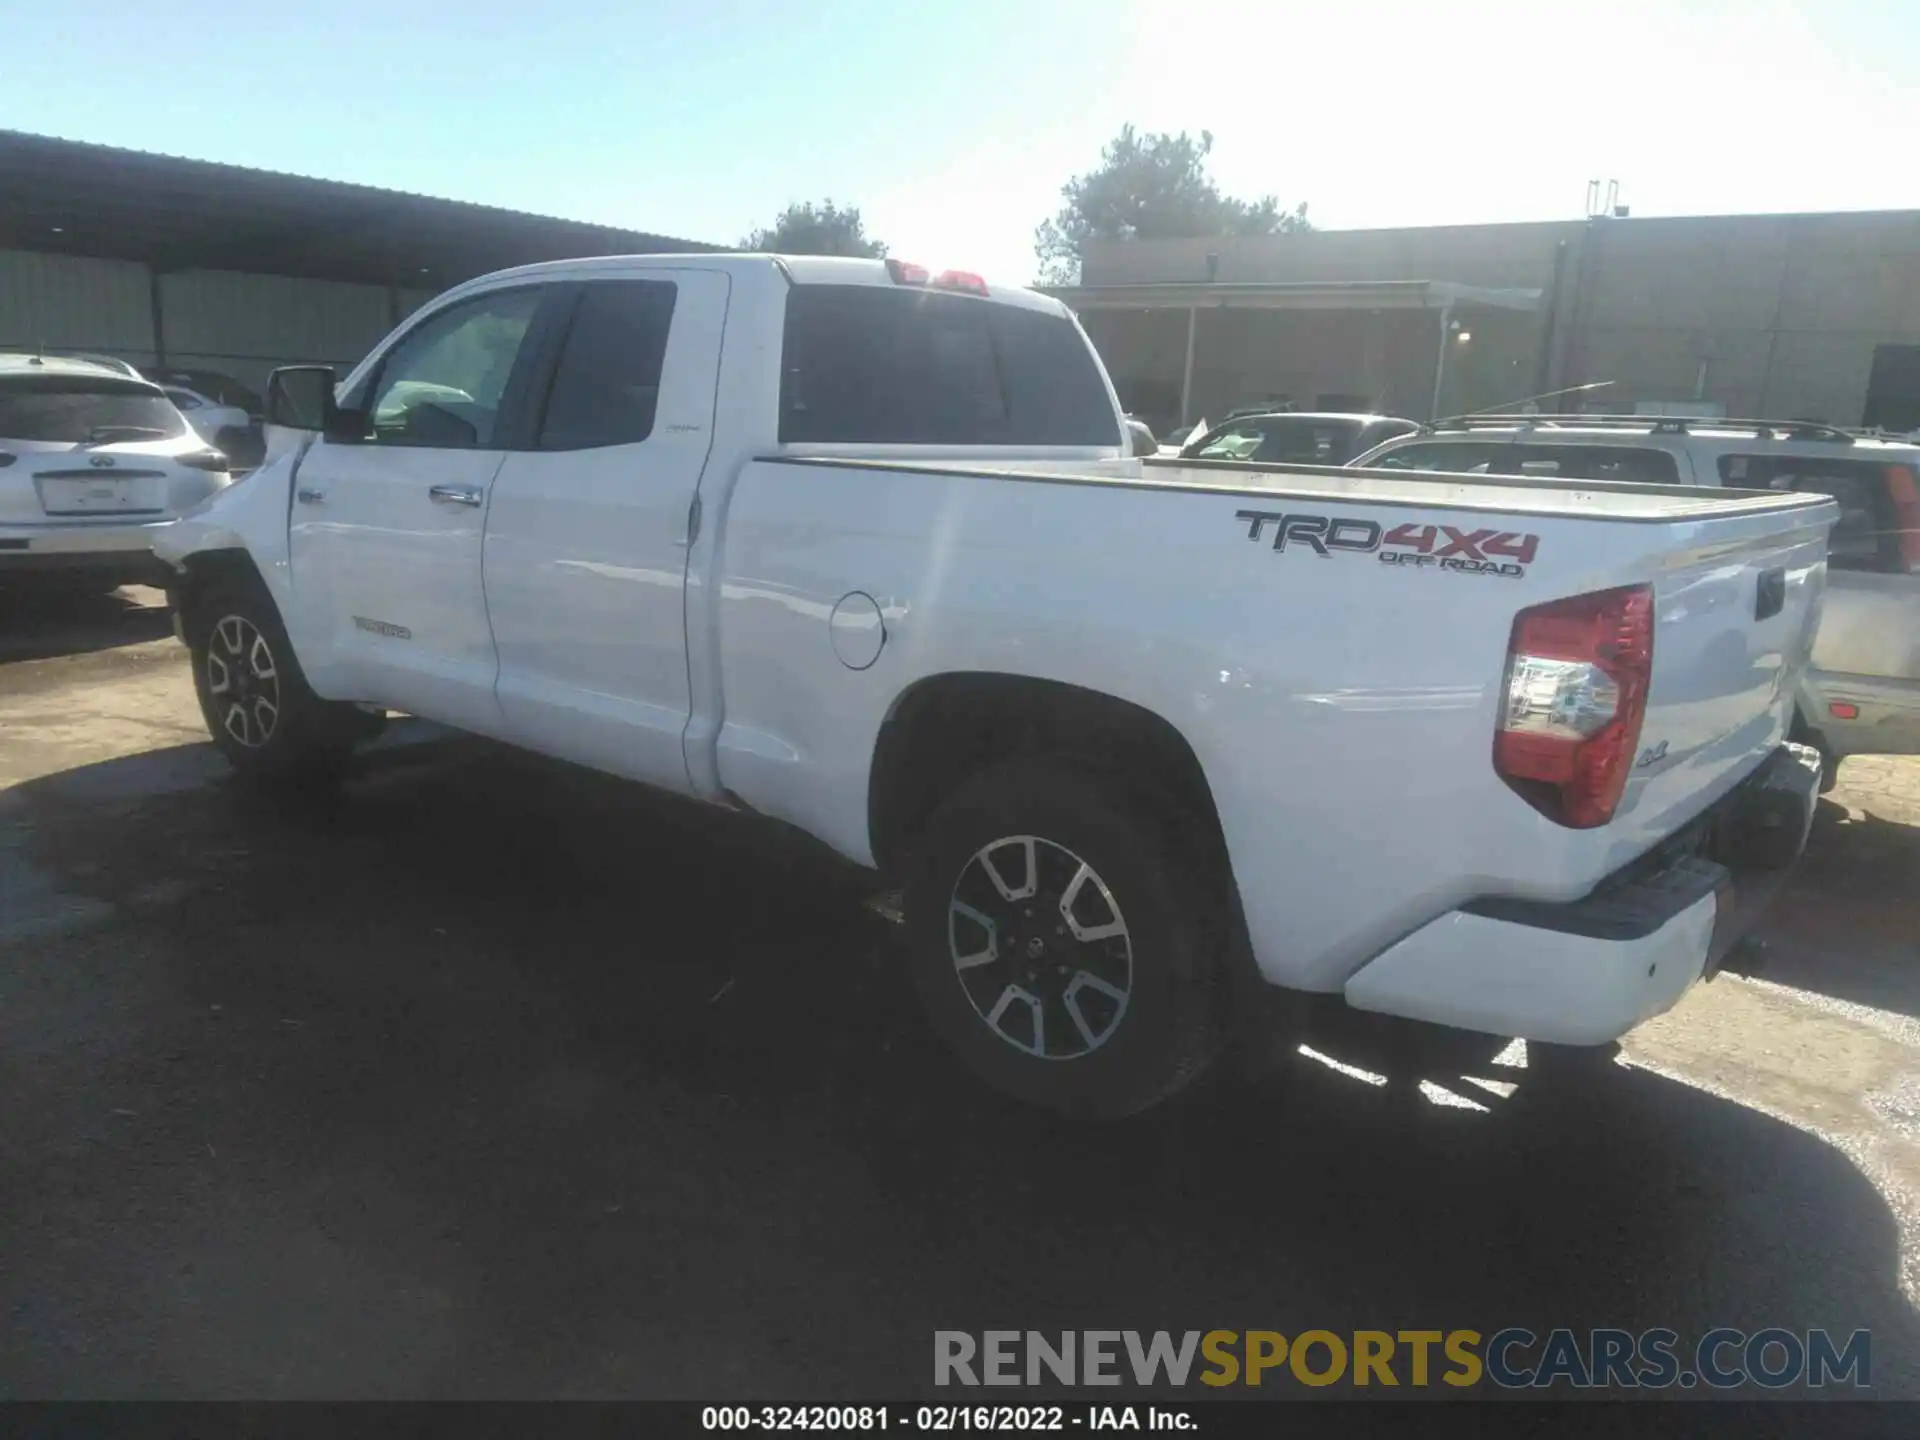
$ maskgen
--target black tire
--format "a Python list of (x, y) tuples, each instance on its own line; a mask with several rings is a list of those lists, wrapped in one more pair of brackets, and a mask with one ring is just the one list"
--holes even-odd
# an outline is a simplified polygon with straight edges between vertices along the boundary
[(1835, 788), (1841, 759), (1824, 748), (1820, 750), (1821, 766), (1821, 774), (1817, 793), (1826, 794)]
[[(1077, 1119), (1113, 1119), (1145, 1111), (1197, 1081), (1219, 1054), (1224, 1040), (1222, 960), (1228, 922), (1223, 883), (1210, 885), (1189, 867), (1191, 850), (1123, 780), (1078, 769), (1063, 760), (1032, 759), (1005, 763), (971, 777), (930, 817), (906, 878), (907, 929), (914, 983), (936, 1031), (970, 1071), (1006, 1095)], [(995, 848), (1006, 837), (1034, 837), (1033, 860), (1021, 841)], [(990, 952), (995, 958), (963, 967), (956, 961)], [(1119, 921), (1125, 934), (1099, 935)], [(1009, 898), (1032, 883), (1038, 894)], [(1092, 877), (1072, 883), (1083, 863)], [(974, 913), (996, 921), (990, 934)]]
[(184, 619), (198, 701), (212, 740), (242, 779), (276, 786), (326, 781), (336, 776), (354, 745), (378, 729), (379, 719), (350, 705), (320, 699), (306, 682), (271, 597), (259, 585), (227, 582), (196, 597)]
[(1826, 794), (1835, 787), (1841, 758), (1834, 754), (1816, 729), (1806, 721), (1805, 715), (1797, 710), (1788, 738), (1795, 742), (1813, 747), (1819, 752), (1821, 763), (1821, 774), (1817, 793)]

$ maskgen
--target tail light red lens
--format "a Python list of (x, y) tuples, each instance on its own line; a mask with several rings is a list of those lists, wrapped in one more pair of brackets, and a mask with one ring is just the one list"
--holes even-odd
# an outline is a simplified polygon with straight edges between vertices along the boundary
[(1898, 533), (1899, 552), (1902, 563), (1909, 573), (1920, 573), (1920, 485), (1912, 468), (1905, 465), (1888, 466), (1884, 475)]
[(925, 267), (890, 257), (884, 261), (891, 279), (895, 284), (933, 287), (981, 295), (989, 294), (987, 284), (979, 274), (953, 269), (944, 270), (935, 276)]
[(937, 276), (932, 283), (935, 287), (957, 290), (980, 295), (988, 295), (988, 288), (984, 278), (976, 273), (950, 269)]
[(1652, 667), (1653, 599), (1651, 587), (1642, 585), (1598, 592), (1532, 607), (1516, 616), (1510, 641), (1501, 710), (1494, 743), (1494, 769), (1509, 786), (1549, 818), (1569, 828), (1596, 828), (1612, 819), (1631, 771), (1645, 714)]

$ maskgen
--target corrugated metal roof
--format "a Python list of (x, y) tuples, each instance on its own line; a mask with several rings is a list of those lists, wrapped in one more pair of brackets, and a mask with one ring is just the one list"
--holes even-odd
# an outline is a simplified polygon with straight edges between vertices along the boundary
[(492, 270), (542, 260), (607, 254), (715, 251), (726, 247), (407, 192), (0, 130), (0, 247), (143, 261), (163, 270), (216, 269), (437, 288)]

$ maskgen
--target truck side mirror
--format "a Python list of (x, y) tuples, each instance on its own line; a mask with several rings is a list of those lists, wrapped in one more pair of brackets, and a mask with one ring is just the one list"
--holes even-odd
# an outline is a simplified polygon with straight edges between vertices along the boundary
[(1150, 427), (1140, 420), (1128, 417), (1126, 421), (1130, 453), (1135, 456), (1152, 456), (1158, 452), (1158, 443)]
[(334, 399), (336, 376), (332, 367), (319, 365), (299, 365), (276, 368), (269, 377), (265, 406), (265, 424), (302, 431), (333, 433), (337, 424), (337, 411)]

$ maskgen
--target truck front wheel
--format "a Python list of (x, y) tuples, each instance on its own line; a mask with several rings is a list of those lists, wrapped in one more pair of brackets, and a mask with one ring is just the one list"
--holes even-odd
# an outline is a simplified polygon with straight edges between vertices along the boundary
[(371, 733), (378, 721), (346, 705), (321, 700), (307, 685), (272, 600), (256, 586), (222, 585), (196, 598), (184, 620), (197, 697), (212, 740), (242, 779), (264, 782), (295, 782), (330, 776), (358, 740)]
[(915, 985), (937, 1031), (967, 1068), (1005, 1094), (1070, 1116), (1101, 1120), (1135, 1114), (1169, 1098), (1199, 1077), (1219, 1052), (1223, 1041), (1221, 963), (1226, 907), (1191, 866), (1173, 831), (1115, 777), (1078, 770), (1065, 761), (1021, 760), (994, 767), (967, 780), (930, 818), (907, 881), (907, 921)]

